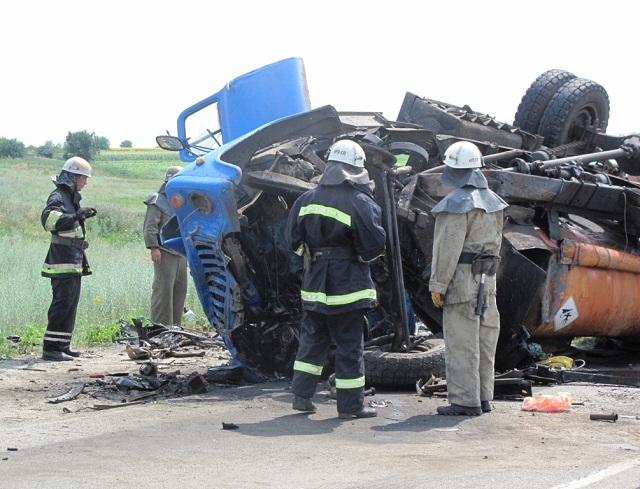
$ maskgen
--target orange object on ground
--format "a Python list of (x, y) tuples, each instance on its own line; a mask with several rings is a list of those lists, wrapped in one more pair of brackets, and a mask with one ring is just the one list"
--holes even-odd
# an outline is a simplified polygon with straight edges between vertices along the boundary
[(557, 394), (541, 395), (534, 397), (526, 397), (523, 402), (521, 410), (544, 412), (559, 412), (568, 410), (573, 402), (573, 395), (569, 392), (561, 392)]

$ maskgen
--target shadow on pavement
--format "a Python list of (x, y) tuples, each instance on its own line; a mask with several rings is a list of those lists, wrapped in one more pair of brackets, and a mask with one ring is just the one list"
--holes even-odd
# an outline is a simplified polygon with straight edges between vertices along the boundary
[(324, 434), (333, 432), (335, 428), (341, 425), (342, 421), (336, 418), (326, 419), (314, 419), (312, 416), (316, 413), (304, 413), (300, 412), (254, 423), (237, 423), (238, 428), (236, 432), (243, 435), (252, 436), (272, 437), (298, 435), (313, 435)]

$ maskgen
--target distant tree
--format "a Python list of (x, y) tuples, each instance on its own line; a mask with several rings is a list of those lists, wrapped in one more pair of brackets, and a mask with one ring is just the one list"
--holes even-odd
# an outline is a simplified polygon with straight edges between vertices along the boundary
[(125, 140), (121, 142), (120, 145), (121, 148), (132, 148), (133, 146), (132, 142), (129, 140)]
[(95, 133), (90, 133), (86, 131), (81, 131), (77, 132), (68, 132), (64, 145), (63, 159), (66, 159), (75, 156), (79, 156), (89, 161), (93, 160), (99, 152), (96, 143), (96, 138)]
[(19, 158), (25, 156), (25, 145), (21, 142), (14, 138), (15, 139), (0, 138), (0, 157), (4, 157)]
[(110, 149), (110, 142), (108, 138), (100, 136), (95, 136), (94, 134), (95, 145), (98, 151), (106, 151)]
[(36, 149), (36, 154), (41, 157), (48, 158), (54, 158), (62, 156), (62, 149), (60, 145), (55, 144), (50, 140), (45, 142), (45, 144), (41, 146)]

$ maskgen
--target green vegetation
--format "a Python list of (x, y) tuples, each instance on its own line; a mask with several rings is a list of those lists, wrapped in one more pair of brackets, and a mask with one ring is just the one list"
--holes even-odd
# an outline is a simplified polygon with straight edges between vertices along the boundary
[(0, 137), (0, 157), (2, 158), (6, 157), (13, 158), (23, 157), (25, 154), (25, 145), (21, 142), (15, 139), (11, 139)]
[[(148, 316), (153, 267), (142, 239), (142, 225), (146, 208), (142, 201), (160, 186), (167, 167), (180, 163), (177, 154), (153, 149), (120, 151), (104, 151), (91, 162), (94, 171), (92, 177), (83, 191), (83, 205), (96, 207), (99, 215), (87, 221), (89, 248), (86, 252), (94, 274), (84, 278), (73, 343), (75, 347), (109, 343), (119, 332), (119, 321)], [(40, 224), (40, 215), (53, 185), (50, 177), (59, 173), (65, 160), (33, 157), (0, 160), (0, 249), (0, 355), (40, 351), (46, 326), (47, 312), (51, 298), (50, 281), (40, 276), (40, 270), (49, 245), (49, 235)], [(198, 315), (197, 327), (206, 327), (206, 322), (192, 282), (190, 282), (186, 306)]]
[[(68, 132), (64, 144), (54, 144), (53, 141), (47, 141), (41, 146), (37, 148), (33, 146), (25, 147), (24, 143), (15, 139), (9, 139), (4, 137), (0, 137), (0, 158), (23, 158), (35, 156), (53, 159), (67, 159), (72, 156), (79, 156), (91, 162), (100, 156), (101, 152), (108, 152), (110, 149), (110, 141), (105, 137), (84, 131)], [(129, 150), (134, 150), (131, 141), (126, 140), (121, 143), (120, 147)], [(165, 159), (157, 154), (157, 157), (151, 159)]]

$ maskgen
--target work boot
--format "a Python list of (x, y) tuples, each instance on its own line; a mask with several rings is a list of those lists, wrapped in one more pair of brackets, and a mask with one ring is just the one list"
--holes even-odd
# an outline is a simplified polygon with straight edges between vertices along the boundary
[(441, 406), (437, 407), (437, 413), (441, 415), (449, 415), (456, 416), (460, 415), (469, 416), (478, 416), (482, 414), (482, 410), (480, 406), (474, 407), (463, 406), (453, 403), (448, 406)]
[(306, 412), (315, 412), (317, 409), (315, 405), (312, 402), (310, 398), (305, 398), (300, 396), (294, 395), (293, 405), (292, 406), (294, 410)]
[(64, 352), (60, 351), (50, 350), (44, 350), (43, 352), (42, 359), (49, 361), (72, 361), (73, 357)]
[(77, 350), (72, 350), (70, 347), (64, 350), (63, 351), (63, 352), (72, 357), (76, 358), (80, 356), (81, 354), (81, 352)]
[(489, 401), (481, 401), (481, 409), (483, 413), (487, 413), (492, 411), (492, 407)]
[(366, 407), (362, 407), (360, 410), (354, 413), (339, 413), (337, 417), (341, 419), (364, 418), (369, 418), (377, 416), (377, 412), (374, 408)]

